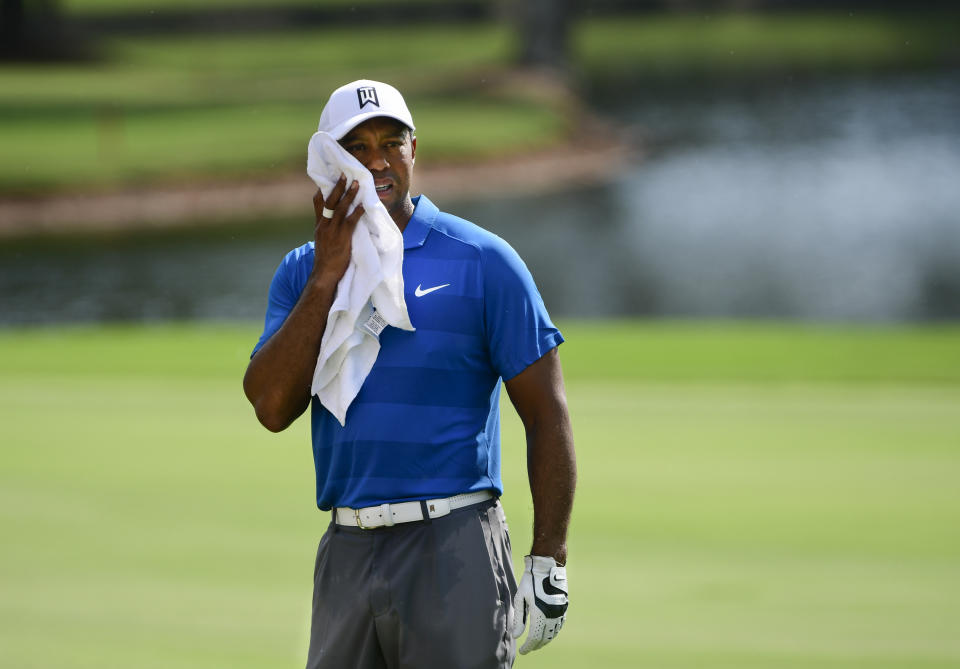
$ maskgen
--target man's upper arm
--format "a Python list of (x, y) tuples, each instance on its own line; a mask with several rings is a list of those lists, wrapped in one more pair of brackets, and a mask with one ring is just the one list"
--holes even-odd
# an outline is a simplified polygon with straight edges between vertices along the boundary
[(505, 382), (507, 392), (525, 427), (529, 430), (544, 421), (551, 422), (566, 418), (566, 397), (558, 350), (554, 347), (518, 374)]

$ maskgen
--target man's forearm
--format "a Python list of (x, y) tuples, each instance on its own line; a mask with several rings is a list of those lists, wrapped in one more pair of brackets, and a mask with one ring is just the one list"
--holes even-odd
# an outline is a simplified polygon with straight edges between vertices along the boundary
[(253, 406), (261, 423), (273, 432), (283, 430), (309, 406), (312, 378), (329, 311), (336, 293), (337, 282), (328, 278), (310, 278), (298, 301), (281, 327), (252, 358), (248, 366), (243, 383), (245, 394)]
[(528, 432), (528, 472), (534, 508), (533, 543), (530, 554), (554, 557), (559, 565), (565, 564), (567, 556), (566, 538), (572, 510), (576, 480), (576, 466), (572, 431), (565, 406), (558, 407), (556, 416), (545, 424), (533, 426)]
[(574, 444), (558, 351), (553, 348), (519, 374), (505, 382), (506, 389), (524, 425), (527, 443), (527, 468), (534, 508), (534, 535), (531, 555), (552, 556), (560, 564), (565, 564), (567, 551), (566, 537), (570, 519), (576, 482), (576, 469)]

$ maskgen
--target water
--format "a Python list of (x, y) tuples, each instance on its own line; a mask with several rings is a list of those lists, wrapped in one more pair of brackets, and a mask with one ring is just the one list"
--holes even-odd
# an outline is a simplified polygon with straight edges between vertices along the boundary
[[(445, 209), (483, 225), (509, 240), (526, 260), (553, 315), (571, 317), (635, 315), (762, 317), (840, 321), (916, 321), (960, 317), (960, 76), (949, 72), (917, 76), (770, 82), (761, 84), (631, 87), (591, 93), (594, 103), (625, 123), (642, 126), (650, 155), (602, 183), (554, 194), (438, 203)], [(313, 222), (274, 222), (265, 230), (246, 227), (207, 229), (195, 234), (159, 233), (0, 245), (0, 324), (108, 320), (148, 320), (177, 318), (262, 319), (270, 277), (284, 252), (308, 239)]]
[[(646, 315), (764, 317), (851, 321), (911, 321), (960, 317), (960, 76), (938, 75), (802, 82), (676, 89), (634, 89), (632, 98), (619, 89), (597, 103), (645, 129), (653, 154), (600, 188), (548, 198), (476, 206), (477, 218), (494, 222), (490, 227), (508, 236), (538, 272), (548, 304), (575, 315)], [(526, 220), (509, 223), (511, 209), (525, 212)]]
[(949, 75), (782, 85), (754, 91), (690, 96), (680, 104), (646, 104), (638, 117), (665, 140), (661, 156), (624, 178), (620, 196), (634, 216), (630, 239), (638, 262), (656, 287), (657, 311), (678, 314), (784, 316), (809, 319), (856, 320), (914, 320), (960, 316), (960, 113), (960, 78)]

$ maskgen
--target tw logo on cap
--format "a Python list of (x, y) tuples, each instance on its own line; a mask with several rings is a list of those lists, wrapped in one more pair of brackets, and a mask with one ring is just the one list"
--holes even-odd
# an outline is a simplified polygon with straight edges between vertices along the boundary
[(357, 90), (358, 102), (361, 110), (364, 106), (369, 103), (379, 107), (379, 101), (375, 87), (369, 86), (364, 87), (359, 87)]

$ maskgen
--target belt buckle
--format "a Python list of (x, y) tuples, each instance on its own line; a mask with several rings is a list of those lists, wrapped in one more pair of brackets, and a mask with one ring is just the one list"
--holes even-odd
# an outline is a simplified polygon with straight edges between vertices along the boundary
[(363, 530), (370, 530), (375, 528), (364, 526), (361, 521), (360, 516), (360, 509), (354, 509), (355, 518), (357, 527)]

